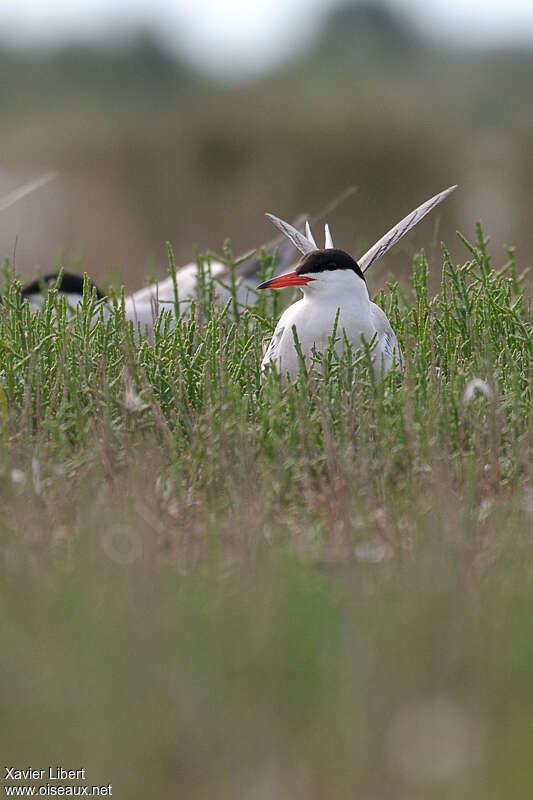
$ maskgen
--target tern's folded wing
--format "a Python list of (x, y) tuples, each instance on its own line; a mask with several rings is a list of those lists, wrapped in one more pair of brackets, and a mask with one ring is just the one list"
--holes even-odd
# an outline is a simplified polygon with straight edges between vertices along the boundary
[(386, 315), (381, 308), (372, 302), (370, 312), (374, 328), (377, 333), (377, 356), (381, 355), (384, 360), (385, 371), (388, 372), (392, 366), (394, 360), (396, 360), (398, 371), (403, 370), (403, 355), (397, 338), (392, 328)]

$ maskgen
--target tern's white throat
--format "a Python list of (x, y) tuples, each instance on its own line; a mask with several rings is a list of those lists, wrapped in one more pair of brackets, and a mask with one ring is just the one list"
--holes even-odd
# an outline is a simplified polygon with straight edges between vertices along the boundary
[(310, 299), (329, 303), (336, 302), (340, 306), (348, 302), (352, 305), (356, 304), (363, 308), (369, 305), (370, 300), (366, 282), (353, 271), (345, 269), (337, 269), (329, 271), (319, 272), (314, 274), (300, 273), (311, 279), (307, 284), (301, 286), (304, 296)]

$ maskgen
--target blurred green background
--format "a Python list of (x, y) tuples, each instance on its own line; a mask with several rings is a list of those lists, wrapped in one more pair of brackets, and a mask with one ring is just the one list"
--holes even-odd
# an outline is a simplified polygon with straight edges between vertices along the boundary
[(98, 282), (124, 282), (129, 290), (140, 287), (147, 278), (165, 273), (165, 240), (173, 242), (179, 264), (192, 260), (195, 248), (221, 250), (224, 237), (230, 237), (236, 253), (268, 241), (274, 233), (262, 214), (269, 210), (289, 219), (304, 211), (314, 215), (351, 184), (358, 191), (329, 217), (337, 243), (357, 255), (414, 206), (445, 186), (459, 182), (461, 190), (377, 266), (372, 279), (376, 289), (390, 273), (400, 276), (409, 269), (413, 253), (423, 245), (431, 257), (444, 237), (453, 249), (456, 228), (470, 235), (475, 220), (481, 217), (499, 259), (502, 244), (517, 245), (522, 262), (530, 257), (532, 214), (530, 179), (533, 169), (533, 44), (479, 40), (467, 31), (455, 38), (435, 25), (429, 34), (403, 6), (361, 3), (326, 4), (320, 23), (267, 69), (220, 76), (201, 68), (177, 45), (171, 49), (153, 28), (126, 27), (123, 35), (21, 47), (0, 39), (1, 193), (48, 169), (58, 170), (57, 182), (0, 215), (0, 254), (11, 255), (17, 237), (17, 269), (27, 276), (60, 263), (89, 272)]

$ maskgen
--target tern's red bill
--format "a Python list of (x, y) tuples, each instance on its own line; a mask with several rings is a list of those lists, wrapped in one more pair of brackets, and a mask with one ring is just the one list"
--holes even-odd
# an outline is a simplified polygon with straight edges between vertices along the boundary
[(316, 279), (309, 276), (296, 274), (296, 272), (281, 275), (262, 283), (256, 287), (258, 290), (263, 289), (279, 289), (287, 287), (304, 286)]

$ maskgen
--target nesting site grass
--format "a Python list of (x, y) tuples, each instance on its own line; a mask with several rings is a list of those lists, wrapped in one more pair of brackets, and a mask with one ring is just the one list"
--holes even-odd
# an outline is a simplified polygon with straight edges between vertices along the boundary
[[(2, 602), (2, 750), (9, 765), (86, 767), (92, 783), (113, 783), (115, 797), (260, 798), (526, 798), (533, 793), (530, 764), (533, 576), (532, 568), (531, 405), (532, 336), (529, 301), (511, 249), (499, 269), (493, 269), (486, 239), (479, 227), (473, 245), (464, 239), (465, 264), (453, 265), (444, 247), (441, 265), (416, 257), (410, 286), (390, 285), (377, 296), (399, 338), (405, 356), (404, 374), (375, 377), (371, 365), (372, 341), (339, 357), (333, 345), (286, 387), (273, 369), (262, 380), (260, 366), (264, 344), (274, 329), (283, 300), (278, 293), (259, 293), (254, 305), (242, 307), (235, 296), (221, 309), (207, 259), (199, 257), (199, 296), (185, 307), (179, 297), (160, 317), (151, 341), (125, 319), (120, 295), (112, 297), (114, 312), (106, 318), (87, 285), (82, 305), (71, 318), (64, 300), (52, 288), (42, 311), (32, 316), (6, 263), (6, 288), (0, 314), (0, 359)], [(239, 268), (227, 247), (228, 285), (234, 288)], [(431, 296), (427, 277), (442, 267), (441, 291)], [(275, 266), (264, 254), (264, 279)]]

